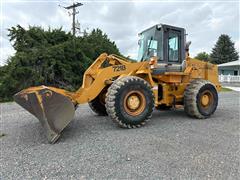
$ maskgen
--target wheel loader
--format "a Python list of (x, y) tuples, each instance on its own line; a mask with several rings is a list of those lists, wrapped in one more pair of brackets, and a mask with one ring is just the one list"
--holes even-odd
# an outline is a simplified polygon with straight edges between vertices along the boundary
[(218, 103), (218, 92), (221, 88), (218, 78), (218, 70), (216, 65), (195, 59), (189, 57), (189, 47), (190, 43), (186, 41), (186, 33), (184, 28), (176, 27), (164, 24), (158, 24), (138, 34), (140, 38), (138, 42), (139, 46), (138, 59), (135, 63), (127, 59), (113, 54), (109, 55), (105, 53), (101, 54), (87, 70), (84, 74), (82, 86), (75, 92), (70, 92), (59, 88), (44, 86), (32, 87), (23, 90), (14, 95), (14, 100), (38, 119), (42, 125), (48, 140), (51, 143), (55, 143), (58, 139), (62, 130), (70, 123), (73, 118), (76, 107), (80, 104), (88, 103), (91, 109), (99, 115), (107, 115), (122, 128), (137, 128), (142, 126), (150, 119), (154, 108), (160, 110), (168, 110), (183, 107), (187, 115), (194, 118), (203, 119), (210, 117), (216, 110)]

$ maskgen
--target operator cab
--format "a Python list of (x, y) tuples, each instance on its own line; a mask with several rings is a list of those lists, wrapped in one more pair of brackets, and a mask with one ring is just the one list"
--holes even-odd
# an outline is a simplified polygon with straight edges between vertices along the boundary
[(158, 67), (153, 70), (153, 74), (161, 74), (165, 72), (174, 71), (174, 72), (183, 71), (184, 62), (185, 58), (185, 41), (186, 43), (185, 34), (185, 29), (168, 25), (163, 24), (159, 24), (145, 30), (139, 34), (140, 38), (138, 43), (139, 45), (138, 57), (138, 61), (142, 61), (147, 60), (156, 55), (158, 62)]

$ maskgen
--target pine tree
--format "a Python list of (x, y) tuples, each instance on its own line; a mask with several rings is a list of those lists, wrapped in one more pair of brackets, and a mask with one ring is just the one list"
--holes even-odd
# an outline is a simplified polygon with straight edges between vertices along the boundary
[(211, 63), (218, 64), (226, 63), (229, 62), (238, 60), (239, 56), (237, 51), (236, 50), (234, 46), (234, 42), (232, 42), (231, 38), (227, 35), (225, 34), (223, 34), (219, 36), (218, 40), (215, 45), (210, 56), (210, 59)]

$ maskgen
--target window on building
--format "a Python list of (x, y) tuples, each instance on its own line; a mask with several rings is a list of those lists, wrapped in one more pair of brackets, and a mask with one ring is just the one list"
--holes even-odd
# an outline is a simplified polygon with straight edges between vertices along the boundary
[(237, 76), (238, 75), (238, 71), (234, 71), (234, 75)]

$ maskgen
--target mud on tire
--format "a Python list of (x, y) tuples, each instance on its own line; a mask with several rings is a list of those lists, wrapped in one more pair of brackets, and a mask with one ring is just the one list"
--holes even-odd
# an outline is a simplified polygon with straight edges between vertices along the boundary
[(141, 78), (133, 76), (127, 76), (117, 80), (112, 84), (108, 90), (106, 97), (106, 109), (108, 114), (113, 120), (122, 127), (129, 128), (134, 128), (139, 127), (145, 124), (151, 117), (152, 112), (154, 107), (154, 96), (150, 86), (147, 81)]
[(212, 115), (216, 110), (218, 103), (218, 94), (216, 89), (214, 85), (210, 82), (206, 80), (198, 79), (196, 79), (191, 82), (186, 88), (185, 92), (184, 93), (184, 109), (187, 114), (192, 117), (198, 118), (199, 119), (203, 119), (208, 117)]

